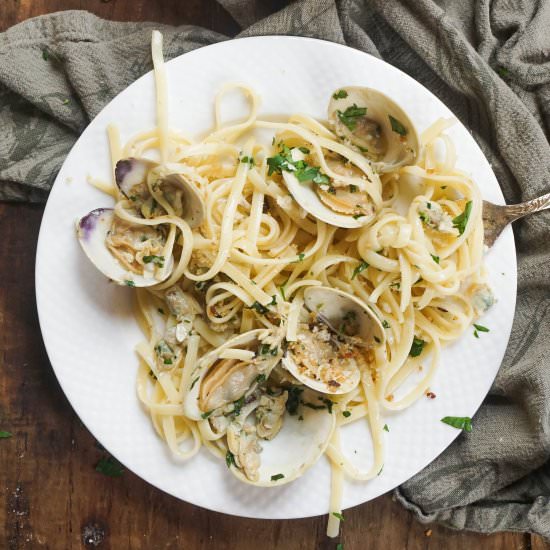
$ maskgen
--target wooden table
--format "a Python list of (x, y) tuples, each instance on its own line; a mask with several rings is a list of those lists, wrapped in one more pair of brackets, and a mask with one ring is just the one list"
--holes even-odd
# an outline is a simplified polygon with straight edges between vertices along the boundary
[[(96, 472), (93, 467), (104, 453), (73, 412), (54, 377), (40, 335), (34, 296), (34, 264), (36, 244), (43, 208), (39, 206), (0, 204), (0, 368), (0, 429), (12, 432), (13, 438), (0, 440), (0, 549), (46, 548), (51, 549), (94, 548), (120, 550), (194, 549), (335, 549), (337, 541), (325, 538), (326, 518), (280, 521), (242, 519), (211, 512), (182, 502), (157, 490), (129, 472), (118, 478), (109, 478)], [(505, 533), (488, 536), (456, 532), (437, 526), (421, 525), (387, 495), (346, 512), (341, 541), (345, 550), (368, 549), (525, 549), (550, 550), (550, 545), (537, 536)], [(236, 34), (238, 26), (228, 13), (212, 0), (0, 0), (0, 31), (33, 16), (66, 9), (86, 9), (102, 17), (117, 20), (147, 20), (175, 24), (198, 24), (226, 34)], [(267, 7), (277, 9), (283, 2), (270, 0)]]

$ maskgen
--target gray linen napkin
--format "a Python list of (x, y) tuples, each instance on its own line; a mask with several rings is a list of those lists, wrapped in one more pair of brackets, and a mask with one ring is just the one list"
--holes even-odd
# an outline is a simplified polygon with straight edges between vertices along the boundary
[[(218, 0), (244, 29), (241, 35), (288, 34), (317, 37), (343, 43), (378, 56), (413, 76), (441, 98), (470, 129), (493, 166), (508, 202), (531, 198), (550, 191), (550, 31), (550, 2), (543, 0), (437, 0), (365, 0), (302, 0), (258, 21), (256, 15), (266, 13), (260, 0)], [(453, 528), (489, 532), (500, 530), (532, 531), (550, 537), (550, 282), (550, 218), (545, 212), (516, 224), (519, 267), (519, 294), (515, 322), (506, 357), (490, 393), (474, 420), (474, 432), (462, 435), (427, 468), (395, 491), (396, 498), (422, 521), (438, 521)], [(160, 28), (165, 36), (166, 57), (170, 58), (227, 37), (197, 27), (107, 22), (81, 11), (70, 11), (29, 20), (0, 35), (0, 182), (0, 199), (43, 201), (61, 163), (81, 130), (111, 98), (151, 67), (149, 45), (151, 29)]]

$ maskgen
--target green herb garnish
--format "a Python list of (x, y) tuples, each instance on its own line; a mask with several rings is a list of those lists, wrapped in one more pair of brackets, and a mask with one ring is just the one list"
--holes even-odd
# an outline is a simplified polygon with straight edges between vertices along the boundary
[(261, 304), (257, 301), (255, 301), (250, 307), (250, 309), (254, 309), (256, 311), (260, 314), (265, 314), (269, 311), (267, 307)]
[(366, 115), (367, 109), (366, 107), (358, 107), (355, 103), (344, 111), (337, 110), (337, 115), (339, 119), (350, 131), (354, 131), (357, 126), (357, 119)]
[(296, 415), (297, 413), (300, 402), (301, 393), (305, 390), (301, 387), (297, 386), (293, 386), (288, 389), (288, 397), (285, 405), (287, 412), (291, 415)]
[(7, 431), (0, 431), (0, 439), (5, 439), (10, 438), (12, 437), (12, 433)]
[(360, 262), (360, 263), (354, 270), (351, 278), (352, 280), (363, 271), (369, 267), (369, 265), (367, 262), (363, 261)]
[(124, 282), (126, 286), (131, 287), (135, 287), (135, 282), (131, 280), (125, 280)]
[(244, 394), (242, 397), (237, 400), (233, 402), (234, 406), (233, 413), (235, 416), (239, 416), (243, 405), (244, 405), (245, 397)]
[(343, 517), (342, 513), (334, 512), (332, 512), (332, 515), (341, 521), (344, 521), (344, 517)]
[(196, 377), (192, 382), (191, 387), (190, 385), (190, 389), (191, 391), (199, 379), (201, 377)]
[(479, 338), (479, 332), (483, 332), (487, 333), (490, 332), (490, 329), (484, 326), (477, 324), (474, 323), (473, 325), (475, 330), (474, 331), (474, 336), (477, 338)]
[(336, 100), (339, 99), (343, 99), (347, 97), (348, 95), (347, 91), (343, 90), (338, 90), (340, 91), (335, 92), (332, 97)]
[(283, 474), (279, 473), (271, 476), (271, 481), (276, 481), (285, 477)]
[(225, 458), (227, 467), (230, 468), (232, 465), (236, 467), (235, 457), (234, 456), (232, 452), (228, 450)]
[(212, 410), (201, 414), (201, 418), (203, 419), (207, 419), (214, 411)]
[(472, 419), (469, 417), (459, 417), (447, 416), (443, 418), (440, 421), (451, 426), (458, 429), (461, 429), (467, 432), (472, 432)]
[(387, 424), (385, 424), (383, 428), (384, 431), (389, 432), (389, 428)]
[(439, 264), (440, 262), (440, 257), (436, 255), (432, 254), (430, 254), (433, 260), (436, 264)]
[(388, 328), (390, 328), (390, 325), (388, 321), (384, 319), (382, 322), (382, 326), (387, 329)]
[(498, 67), (497, 68), (497, 73), (502, 77), (506, 77), (509, 75), (509, 71), (507, 68), (500, 66)]
[(352, 193), (356, 193), (358, 190), (358, 186), (351, 184), (349, 186), (349, 192)]
[(153, 255), (149, 255), (147, 256), (143, 256), (143, 262), (147, 264), (152, 263), (158, 265), (159, 267), (163, 267), (164, 265), (164, 256)]
[(249, 164), (250, 167), (253, 167), (255, 164), (254, 158), (251, 156), (243, 156), (242, 158), (241, 156), (240, 162), (245, 164)]
[(472, 201), (468, 201), (465, 206), (463, 213), (459, 215), (452, 220), (453, 225), (458, 231), (461, 236), (465, 231), (472, 208)]
[(256, 383), (260, 384), (266, 381), (267, 378), (265, 374), (260, 374), (255, 378)]
[(95, 468), (96, 471), (110, 477), (119, 477), (123, 475), (124, 469), (122, 465), (113, 457), (104, 457), (100, 459)]
[(342, 412), (343, 416), (346, 418), (350, 417), (352, 413), (349, 411), (347, 410)]
[(299, 253), (296, 260), (290, 263), (298, 263), (303, 261), (305, 257), (305, 254), (303, 253)]
[(413, 340), (409, 354), (410, 356), (415, 357), (419, 356), (422, 352), (426, 342), (419, 338), (415, 336)]
[(392, 131), (402, 136), (406, 136), (408, 132), (407, 128), (398, 120), (393, 117), (393, 116), (388, 114), (391, 125)]

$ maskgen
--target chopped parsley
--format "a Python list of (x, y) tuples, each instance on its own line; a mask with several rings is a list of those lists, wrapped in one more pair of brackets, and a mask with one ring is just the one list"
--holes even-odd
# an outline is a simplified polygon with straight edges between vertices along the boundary
[(7, 431), (0, 431), (0, 439), (5, 439), (10, 438), (12, 437), (12, 433)]
[(424, 212), (420, 212), (419, 214), (419, 218), (420, 218), (422, 222), (426, 223), (430, 220), (429, 219)]
[(334, 512), (332, 512), (332, 515), (341, 521), (344, 521), (344, 518), (342, 513)]
[(490, 329), (482, 325), (476, 324), (474, 323), (473, 325), (475, 330), (474, 331), (474, 336), (477, 338), (479, 338), (479, 332), (483, 332), (487, 333), (490, 332)]
[(436, 255), (432, 254), (430, 254), (433, 260), (436, 264), (439, 264), (440, 262), (440, 257)]
[(305, 257), (305, 254), (303, 253), (299, 253), (296, 260), (290, 263), (298, 263), (303, 261)]
[(250, 309), (254, 309), (256, 311), (260, 314), (266, 314), (269, 310), (267, 307), (261, 304), (257, 301), (255, 301), (250, 307)]
[(271, 481), (276, 481), (284, 478), (285, 476), (281, 473), (270, 476), (271, 477)]
[(301, 403), (305, 406), (314, 410), (322, 410), (326, 408), (325, 405), (316, 405), (312, 403), (302, 401)]
[(349, 191), (350, 193), (354, 193), (358, 192), (358, 186), (351, 184), (349, 186)]
[(330, 415), (331, 413), (332, 415), (332, 410), (334, 403), (334, 402), (327, 398), (322, 398), (322, 400), (325, 404)]
[(506, 77), (509, 75), (509, 71), (507, 68), (500, 66), (498, 67), (497, 68), (497, 73), (502, 77)]
[(43, 60), (48, 61), (52, 60), (51, 61), (55, 63), (61, 63), (63, 58), (51, 50), (48, 46), (45, 46), (42, 50), (42, 56)]
[(382, 322), (382, 326), (387, 329), (388, 328), (390, 328), (390, 325), (388, 321), (384, 319)]
[(235, 401), (233, 403), (234, 406), (233, 413), (235, 416), (239, 416), (243, 405), (244, 405), (245, 397), (244, 394), (242, 397)]
[(398, 120), (393, 117), (393, 116), (388, 114), (391, 125), (392, 131), (402, 136), (406, 136), (408, 132), (407, 128)]
[(201, 418), (203, 419), (207, 419), (213, 412), (213, 410), (206, 412), (201, 414)]
[(367, 262), (363, 261), (360, 262), (360, 263), (354, 270), (351, 278), (352, 280), (363, 271), (369, 267), (369, 265)]
[(69, 104), (70, 102), (71, 101), (67, 98), (68, 99), (63, 100), (62, 104), (65, 105)]
[(355, 103), (344, 111), (337, 110), (337, 115), (339, 119), (350, 131), (354, 131), (357, 126), (357, 119), (366, 115), (367, 109), (366, 107), (358, 107)]
[(384, 431), (388, 432), (390, 431), (388, 426), (386, 423), (383, 428)]
[(286, 301), (285, 291), (285, 287), (288, 281), (278, 287), (281, 295), (284, 301)]
[[(304, 160), (294, 160), (292, 156), (292, 148), (280, 142), (278, 154), (267, 159), (268, 171), (268, 175), (275, 173), (280, 174), (284, 171), (295, 173), (294, 174), (300, 183), (311, 181), (318, 185), (328, 185), (330, 181), (329, 177), (325, 174), (321, 172), (319, 167), (311, 166), (307, 164)], [(309, 154), (309, 149), (302, 147), (298, 148), (304, 154)]]
[(276, 296), (277, 295), (272, 295), (272, 301), (268, 304), (266, 305), (268, 306), (277, 305)]
[(343, 90), (338, 90), (340, 91), (335, 92), (332, 97), (336, 100), (339, 99), (343, 99), (347, 97), (348, 95), (347, 91)]
[(267, 378), (265, 374), (262, 373), (257, 376), (255, 380), (258, 384), (260, 384), (266, 381)]
[(304, 389), (298, 386), (293, 386), (288, 389), (288, 397), (285, 405), (287, 412), (291, 415), (296, 415), (297, 413), (300, 402), (300, 397)]
[(419, 356), (422, 352), (426, 342), (419, 338), (415, 336), (413, 340), (409, 354), (410, 356), (415, 357)]
[[(276, 345), (274, 348), (270, 348), (270, 344), (261, 344), (259, 350), (259, 354), (262, 355), (267, 355), (276, 356), (278, 352), (278, 349)], [(265, 375), (258, 375), (260, 376), (264, 376), (265, 379)]]
[(240, 158), (240, 162), (245, 164), (249, 164), (250, 167), (253, 167), (255, 164), (254, 158), (251, 156), (244, 156)]
[(191, 391), (199, 379), (200, 377), (197, 376), (192, 382), (191, 387), (190, 385), (190, 389)]
[(172, 359), (166, 358), (163, 361), (163, 363), (166, 365), (172, 365), (173, 363)]
[(356, 220), (360, 218), (365, 216), (365, 214), (355, 214), (351, 217)]
[(143, 262), (147, 264), (152, 263), (157, 265), (160, 267), (164, 267), (164, 260), (165, 262), (164, 256), (153, 255), (149, 255), (147, 256), (143, 256)]
[(342, 415), (346, 418), (350, 417), (352, 413), (348, 410), (346, 410), (342, 412)]
[(228, 450), (225, 458), (227, 467), (230, 468), (232, 465), (236, 467), (235, 457), (234, 456), (232, 452)]
[(131, 280), (125, 280), (124, 282), (126, 286), (131, 287), (135, 287), (135, 282)]
[(110, 477), (119, 477), (123, 475), (124, 469), (122, 465), (113, 457), (104, 457), (100, 459), (95, 468), (96, 471)]
[(459, 417), (447, 416), (443, 418), (440, 421), (451, 426), (457, 429), (463, 430), (467, 432), (472, 432), (472, 419), (469, 417)]
[(472, 201), (468, 201), (465, 206), (463, 213), (459, 215), (452, 220), (453, 225), (458, 231), (461, 236), (465, 231), (472, 208)]

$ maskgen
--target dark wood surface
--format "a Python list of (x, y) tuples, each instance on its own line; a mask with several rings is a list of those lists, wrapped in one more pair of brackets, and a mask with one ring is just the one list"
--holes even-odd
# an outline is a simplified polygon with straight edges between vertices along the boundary
[[(550, 545), (539, 537), (520, 534), (501, 533), (488, 536), (456, 532), (434, 525), (421, 525), (388, 495), (346, 512), (341, 539), (326, 539), (326, 517), (287, 521), (271, 521), (242, 519), (211, 512), (182, 502), (159, 491), (129, 472), (118, 478), (110, 478), (95, 472), (94, 466), (104, 453), (73, 412), (56, 381), (43, 345), (38, 324), (34, 291), (34, 258), (43, 207), (0, 203), (0, 429), (12, 432), (13, 438), (0, 440), (0, 550), (97, 548), (119, 550), (186, 549), (283, 549), (288, 550), (333, 549), (341, 541), (345, 550), (407, 549), (411, 550), (516, 549), (550, 550)], [(0, 0), (0, 31), (33, 16), (66, 9), (86, 9), (102, 17), (117, 20), (147, 20), (175, 24), (198, 24), (229, 35), (238, 32), (237, 23), (213, 0)], [(275, 9), (283, 2), (270, 0), (268, 7)]]

